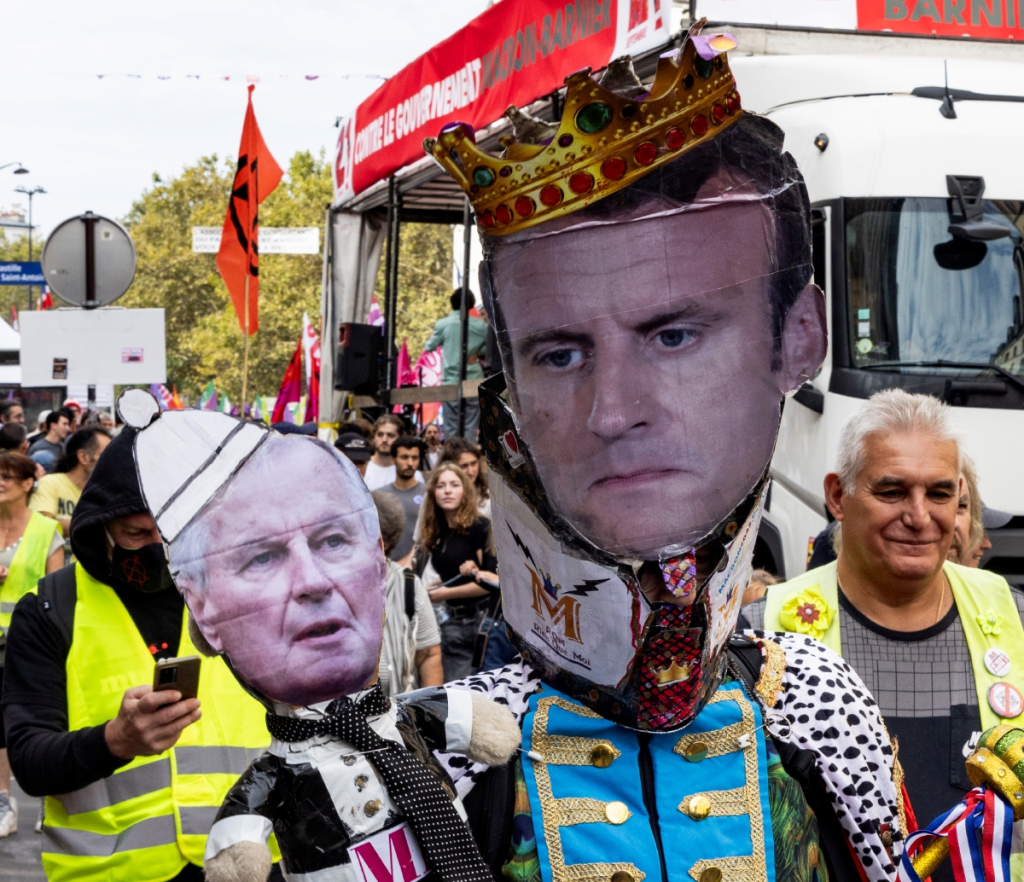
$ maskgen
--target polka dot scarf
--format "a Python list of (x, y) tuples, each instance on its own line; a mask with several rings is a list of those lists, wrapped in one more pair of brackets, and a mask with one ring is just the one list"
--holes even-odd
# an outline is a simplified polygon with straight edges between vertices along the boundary
[(332, 703), (327, 709), (327, 716), (317, 720), (304, 720), (267, 714), (267, 727), (274, 738), (284, 742), (296, 742), (327, 734), (353, 745), (378, 769), (390, 796), (408, 821), (429, 863), (445, 882), (493, 882), (493, 875), (483, 860), (471, 835), (441, 783), (424, 765), (401, 745), (381, 737), (367, 723), (366, 716), (377, 716), (387, 711), (390, 702), (377, 685), (357, 703), (346, 697)]

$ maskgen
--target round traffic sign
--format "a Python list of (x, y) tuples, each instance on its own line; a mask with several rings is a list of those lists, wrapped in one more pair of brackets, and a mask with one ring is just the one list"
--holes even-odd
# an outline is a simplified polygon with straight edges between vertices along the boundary
[(115, 301), (127, 291), (134, 277), (137, 261), (135, 247), (127, 230), (111, 219), (87, 212), (63, 222), (52, 232), (45, 245), (41, 259), (43, 273), (51, 290), (65, 302), (78, 306), (90, 307), (107, 305)]

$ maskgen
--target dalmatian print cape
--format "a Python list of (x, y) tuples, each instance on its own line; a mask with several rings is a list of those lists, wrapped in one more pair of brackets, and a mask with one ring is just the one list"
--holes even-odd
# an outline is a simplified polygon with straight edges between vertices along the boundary
[[(901, 798), (893, 781), (893, 754), (887, 733), (875, 702), (863, 682), (841, 657), (817, 641), (805, 635), (748, 631), (747, 635), (773, 641), (785, 651), (787, 666), (774, 708), (762, 708), (773, 738), (815, 752), (817, 770), (834, 806), (836, 815), (861, 863), (868, 882), (888, 882), (895, 877), (904, 834), (900, 827), (896, 801)], [(485, 694), (495, 702), (507, 706), (520, 722), (526, 713), (529, 698), (540, 686), (540, 678), (521, 658), (504, 668), (482, 673), (448, 685)], [(460, 798), (466, 796), (488, 767), (456, 754), (438, 753), (455, 783)], [(893, 860), (878, 833), (881, 824), (888, 824), (893, 836)]]

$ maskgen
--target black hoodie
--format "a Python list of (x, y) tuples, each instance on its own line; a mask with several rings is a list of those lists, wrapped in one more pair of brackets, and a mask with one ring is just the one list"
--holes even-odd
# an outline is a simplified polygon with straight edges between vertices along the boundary
[[(102, 725), (68, 732), (65, 666), (71, 645), (55, 622), (56, 609), (73, 610), (75, 598), (54, 595), (54, 603), (45, 609), (35, 594), (26, 595), (16, 607), (8, 637), (3, 682), (3, 721), (10, 762), (20, 786), (32, 796), (52, 795), (78, 789), (110, 775), (127, 762), (112, 755), (106, 745)], [(96, 579), (109, 585), (109, 567), (104, 524), (116, 518), (147, 511), (137, 481), (132, 451), (135, 431), (126, 427), (104, 450), (72, 516), (70, 531), (72, 549), (85, 570)], [(114, 588), (155, 658), (173, 657), (178, 651), (184, 602), (175, 588), (153, 594)]]

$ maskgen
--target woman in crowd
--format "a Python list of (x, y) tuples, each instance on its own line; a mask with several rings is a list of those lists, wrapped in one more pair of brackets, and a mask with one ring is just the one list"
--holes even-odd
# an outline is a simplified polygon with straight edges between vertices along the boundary
[(428, 588), (432, 602), (445, 602), (448, 616), (441, 624), (442, 659), (445, 681), (460, 679), (474, 672), (473, 657), (478, 633), (490, 608), (496, 603), (500, 595), (477, 582), (481, 578), (497, 584), (496, 564), (489, 519), (478, 515), (475, 489), (467, 474), (453, 462), (443, 462), (430, 474), (422, 510), (420, 543), (438, 577)]
[[(10, 624), (13, 609), (22, 596), (34, 590), (39, 579), (63, 566), (63, 538), (56, 521), (30, 510), (27, 504), (35, 483), (36, 463), (24, 454), (6, 451), (0, 454), (0, 583), (0, 628), (5, 636)], [(17, 806), (10, 794), (11, 771), (0, 725), (0, 837), (6, 837), (17, 830)], [(0, 694), (3, 681), (2, 653), (0, 653)]]
[(486, 475), (482, 467), (482, 450), (478, 445), (462, 437), (456, 437), (445, 442), (440, 458), (439, 463), (452, 462), (465, 472), (475, 489), (478, 514), (490, 520), (491, 512), (491, 500)]

